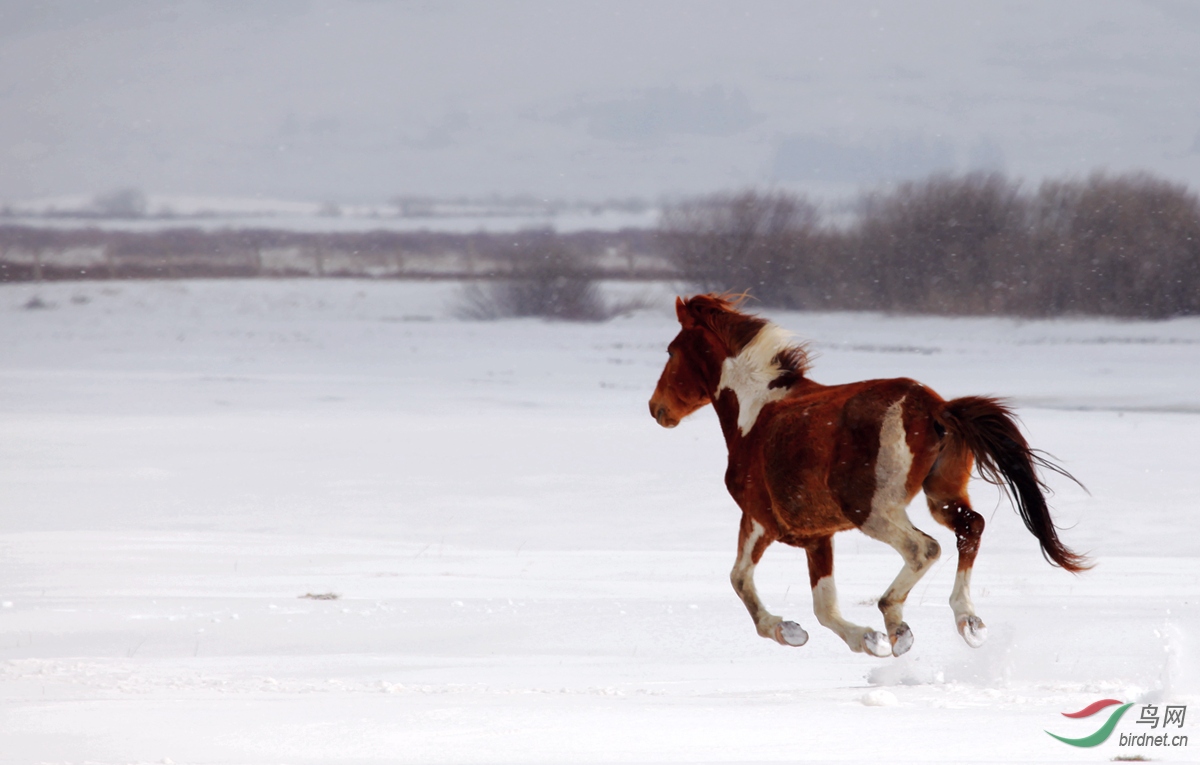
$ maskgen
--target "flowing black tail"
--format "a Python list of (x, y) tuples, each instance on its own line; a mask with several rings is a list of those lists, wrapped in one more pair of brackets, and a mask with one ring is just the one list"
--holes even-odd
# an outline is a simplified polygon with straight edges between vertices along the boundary
[(938, 417), (956, 444), (946, 444), (951, 448), (957, 446), (969, 450), (975, 459), (979, 473), (984, 479), (1005, 489), (1019, 512), (1027, 528), (1039, 540), (1043, 554), (1048, 561), (1076, 574), (1092, 567), (1086, 556), (1071, 551), (1060, 541), (1045, 498), (1048, 488), (1038, 474), (1038, 468), (1055, 472), (1079, 483), (1072, 475), (1032, 450), (1019, 430), (1014, 413), (1001, 401), (985, 397), (966, 397), (948, 401)]

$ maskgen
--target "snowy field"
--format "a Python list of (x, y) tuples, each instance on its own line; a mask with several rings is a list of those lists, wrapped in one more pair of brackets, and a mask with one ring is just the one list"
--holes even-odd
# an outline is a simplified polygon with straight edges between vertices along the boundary
[[(973, 484), (975, 506), (989, 521), (975, 575), (975, 602), (992, 638), (973, 651), (957, 635), (947, 601), (954, 572), (953, 538), (915, 501), (910, 514), (947, 552), (910, 598), (906, 613), (917, 643), (901, 660), (856, 655), (813, 619), (802, 552), (776, 545), (759, 568), (759, 590), (769, 607), (809, 629), (809, 645), (791, 650), (759, 638), (728, 582), (739, 514), (723, 489), (724, 447), (711, 410), (668, 432), (654, 424), (646, 405), (675, 329), (669, 286), (620, 288), (661, 297), (661, 306), (595, 326), (523, 320), (476, 323), (453, 318), (454, 285), (338, 281), (100, 282), (0, 287), (0, 763), (387, 763), (1098, 762), (1137, 755), (1163, 761), (1200, 760), (1200, 319), (1147, 323), (912, 318), (865, 314), (770, 314), (816, 347), (813, 378), (827, 382), (910, 375), (945, 395), (1000, 394), (1015, 400), (1033, 445), (1053, 453), (1091, 492), (1055, 479), (1053, 505), (1067, 544), (1095, 556), (1097, 568), (1078, 578), (1049, 566), (1007, 502), (989, 484)], [(1147, 732), (1132, 709), (1104, 745), (1074, 749), (1046, 735), (1087, 736), (1101, 720), (1061, 717), (1101, 698), (1188, 705), (1189, 748), (1119, 746), (1117, 734)], [(844, 614), (881, 627), (874, 601), (901, 566), (895, 552), (855, 532), (837, 537), (837, 575)]]

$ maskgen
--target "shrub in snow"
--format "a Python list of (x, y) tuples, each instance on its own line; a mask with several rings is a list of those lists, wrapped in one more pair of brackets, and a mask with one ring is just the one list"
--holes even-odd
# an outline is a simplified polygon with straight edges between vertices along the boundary
[(516, 317), (541, 317), (551, 319), (575, 321), (604, 321), (619, 311), (607, 305), (591, 275), (586, 272), (579, 257), (565, 247), (561, 239), (550, 232), (539, 232), (531, 239), (520, 243), (513, 254), (511, 271), (500, 278), (481, 283), (473, 281), (462, 289), (457, 313), (464, 318), (483, 320)]

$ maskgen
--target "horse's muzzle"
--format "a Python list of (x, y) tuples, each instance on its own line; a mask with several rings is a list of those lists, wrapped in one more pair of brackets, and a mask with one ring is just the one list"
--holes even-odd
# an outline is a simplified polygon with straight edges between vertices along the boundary
[(652, 415), (660, 426), (667, 428), (672, 428), (679, 424), (679, 421), (670, 417), (665, 406), (661, 405), (656, 406), (654, 401), (650, 401), (650, 410)]

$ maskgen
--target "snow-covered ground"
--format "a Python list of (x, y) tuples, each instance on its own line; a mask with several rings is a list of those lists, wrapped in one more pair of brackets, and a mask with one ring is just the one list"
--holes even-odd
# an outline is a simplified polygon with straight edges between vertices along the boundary
[[(476, 323), (453, 319), (453, 285), (322, 280), (0, 285), (0, 762), (381, 763), (1106, 761), (1118, 756), (1194, 761), (1200, 752), (1197, 644), (1200, 628), (1200, 319), (1152, 323), (913, 318), (866, 314), (771, 314), (817, 348), (814, 378), (827, 382), (910, 375), (948, 396), (988, 393), (1014, 398), (1034, 445), (1052, 453), (1091, 490), (1055, 479), (1053, 504), (1068, 545), (1094, 555), (1098, 567), (1078, 578), (1046, 565), (1016, 514), (989, 484), (974, 485), (975, 505), (989, 520), (976, 572), (975, 599), (992, 639), (974, 651), (957, 636), (947, 601), (954, 570), (953, 537), (914, 502), (912, 518), (948, 552), (911, 596), (906, 613), (917, 643), (901, 660), (855, 655), (813, 619), (802, 553), (779, 545), (766, 553), (758, 588), (770, 607), (809, 628), (809, 645), (791, 650), (758, 638), (728, 582), (739, 514), (722, 488), (724, 446), (709, 410), (671, 432), (657, 427), (645, 406), (675, 330), (668, 286), (619, 288), (662, 298), (661, 306), (595, 326), (525, 320)], [(1046, 735), (1087, 736), (1105, 715), (1074, 721), (1060, 715), (1104, 698), (1189, 705), (1190, 748), (1120, 747), (1117, 734), (1149, 732), (1132, 710), (1098, 748), (1072, 748)], [(855, 532), (838, 537), (837, 573), (843, 611), (857, 622), (882, 624), (873, 602), (901, 565), (897, 554)]]

